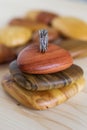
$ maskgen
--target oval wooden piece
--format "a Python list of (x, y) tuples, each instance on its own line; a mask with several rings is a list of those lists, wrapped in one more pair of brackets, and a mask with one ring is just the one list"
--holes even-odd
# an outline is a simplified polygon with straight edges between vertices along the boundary
[(16, 61), (13, 61), (10, 65), (9, 67), (10, 71), (11, 74), (15, 82), (21, 86), (22, 87), (28, 90), (36, 91), (40, 91), (52, 89), (64, 87), (74, 82), (79, 78), (83, 76), (83, 71), (79, 66), (75, 65), (73, 65), (67, 69), (60, 72), (55, 73), (51, 74), (43, 74), (45, 75), (41, 74), (43, 75), (39, 74), (40, 75), (36, 74), (26, 74), (21, 72), (17, 65)]
[(49, 90), (40, 92), (40, 91), (35, 92), (29, 91), (17, 85), (13, 79), (9, 76), (7, 76), (3, 79), (2, 84), (2, 85), (5, 91), (20, 103), (27, 107), (39, 110), (44, 110), (50, 108), (51, 108), (60, 104), (64, 102), (82, 90), (84, 86), (85, 82), (83, 77), (80, 78), (76, 81), (74, 83), (62, 88)]
[(30, 45), (20, 52), (17, 59), (17, 63), (19, 67), (21, 70), (22, 71), (27, 73), (38, 74), (44, 74), (57, 72), (65, 69), (71, 66), (73, 61), (72, 62), (72, 58), (68, 52), (68, 51), (65, 50), (56, 45), (50, 44), (49, 43), (48, 49), (46, 53), (41, 53), (39, 49), (39, 46), (35, 44), (32, 44)]
[(48, 26), (42, 23), (33, 21), (29, 19), (17, 18), (13, 19), (12, 19), (9, 24), (11, 26), (20, 26), (25, 27), (30, 30), (33, 31), (38, 31), (40, 29), (44, 29), (42, 28), (47, 29), (48, 29)]
[(58, 15), (54, 13), (45, 11), (41, 11), (43, 12), (40, 12), (37, 16), (36, 20), (39, 22), (46, 23), (44, 24), (50, 25), (51, 21), (56, 17), (58, 17)]
[(26, 19), (30, 19), (31, 20), (36, 21), (37, 17), (41, 11), (42, 10), (32, 10), (28, 12), (27, 13), (25, 17)]
[(19, 18), (15, 18), (13, 19), (9, 22), (9, 26), (10, 25), (14, 26), (12, 25), (20, 26), (29, 26), (33, 24), (34, 23), (36, 22), (33, 22), (33, 21), (29, 19)]
[(3, 63), (9, 62), (13, 60), (14, 59), (16, 59), (16, 51), (15, 53), (14, 49), (10, 48), (7, 47), (2, 44), (0, 44), (0, 64)]
[(87, 41), (83, 41), (73, 40), (63, 40), (65, 41), (61, 41), (59, 45), (58, 43), (59, 46), (67, 50), (68, 51), (69, 51), (73, 58), (77, 59), (80, 58), (87, 57)]
[(80, 40), (87, 41), (87, 24), (83, 21), (82, 21), (79, 19), (72, 17), (57, 17), (59, 18), (54, 18), (52, 22), (52, 26), (62, 33), (62, 35), (66, 36), (70, 38)]
[(32, 21), (37, 21), (43, 23), (47, 25), (49, 25), (54, 18), (57, 17), (58, 17), (58, 15), (52, 12), (45, 11), (41, 10), (31, 10), (33, 11), (29, 11), (26, 15), (26, 18), (29, 19), (34, 20)]
[(15, 47), (20, 46), (25, 44), (31, 39), (32, 35), (31, 31), (28, 29), (24, 27), (14, 26), (8, 26), (6, 27), (1, 29), (0, 32), (0, 42), (5, 45), (9, 47)]
[[(60, 38), (60, 36), (57, 30), (53, 28), (50, 27), (46, 30), (48, 30), (48, 41), (51, 42), (55, 40)], [(39, 33), (37, 31), (33, 34), (32, 39), (32, 40), (39, 43)]]

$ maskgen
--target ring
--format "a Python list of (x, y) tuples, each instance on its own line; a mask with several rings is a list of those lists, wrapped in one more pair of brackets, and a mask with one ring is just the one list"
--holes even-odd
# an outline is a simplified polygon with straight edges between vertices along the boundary
[(39, 30), (40, 43), (40, 52), (45, 53), (47, 51), (48, 45), (48, 31), (44, 29), (40, 29), (42, 30)]

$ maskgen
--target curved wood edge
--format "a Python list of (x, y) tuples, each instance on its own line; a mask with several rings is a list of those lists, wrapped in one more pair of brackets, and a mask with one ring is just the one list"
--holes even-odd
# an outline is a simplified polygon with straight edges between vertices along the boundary
[(44, 110), (50, 108), (51, 108), (60, 104), (64, 102), (82, 90), (85, 84), (85, 81), (83, 77), (80, 78), (74, 83), (65, 87), (58, 89), (54, 89), (46, 91), (39, 92), (38, 90), (38, 92), (28, 91), (27, 90), (22, 88), (15, 83), (11, 77), (12, 76), (8, 76), (4, 77), (2, 81), (2, 85), (5, 91), (19, 102), (25, 106), (38, 110)]

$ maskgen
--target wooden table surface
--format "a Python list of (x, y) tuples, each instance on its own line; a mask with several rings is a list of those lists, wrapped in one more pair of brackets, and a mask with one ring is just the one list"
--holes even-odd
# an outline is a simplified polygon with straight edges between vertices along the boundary
[[(74, 62), (83, 68), (85, 74), (84, 75), (86, 80), (86, 84), (83, 90), (78, 94), (64, 103), (54, 108), (47, 110), (43, 111), (39, 111), (28, 109), (19, 104), (7, 94), (4, 91), (1, 85), (0, 86), (0, 130), (87, 130), (87, 58), (82, 59), (76, 60)], [(48, 9), (51, 10), (55, 12), (59, 12), (61, 14), (69, 15), (78, 17), (84, 19), (86, 22), (87, 20), (87, 5), (82, 3), (78, 4), (79, 3), (73, 4), (71, 1), (67, 0), (69, 2), (64, 2), (64, 0), (61, 1), (57, 0), (47, 0), (45, 1), (37, 0), (34, 2), (32, 2), (29, 0), (22, 0), (18, 5), (18, 1), (16, 0), (10, 1), (12, 0), (2, 0), (4, 1), (0, 1), (0, 26), (1, 26), (6, 23), (13, 17), (22, 15), (25, 12), (29, 9), (37, 7), (36, 8)], [(3, 65), (1, 66), (0, 67), (0, 82), (2, 78), (8, 70), (8, 65)], [(31, 2), (32, 3), (30, 5), (29, 2)], [(3, 16), (2, 14), (3, 11)]]

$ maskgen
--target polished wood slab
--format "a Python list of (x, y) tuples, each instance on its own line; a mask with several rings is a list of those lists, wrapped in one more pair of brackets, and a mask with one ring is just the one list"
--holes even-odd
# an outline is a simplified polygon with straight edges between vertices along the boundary
[(65, 50), (56, 45), (50, 44), (48, 45), (48, 49), (46, 53), (41, 53), (39, 49), (39, 45), (35, 44), (32, 44), (30, 45), (23, 50), (21, 52), (18, 56), (17, 61), (17, 63), (19, 67), (23, 72), (35, 74), (44, 74), (57, 72), (65, 69), (71, 66), (73, 62), (72, 58), (68, 51)]
[(22, 87), (28, 90), (35, 91), (40, 91), (54, 89), (64, 87), (74, 82), (79, 78), (83, 76), (83, 71), (79, 66), (75, 65), (73, 65), (65, 70), (63, 70), (63, 71), (51, 74), (26, 74), (21, 72), (17, 65), (16, 61), (13, 61), (10, 65), (9, 67), (10, 71), (10, 73), (16, 83)]
[(16, 26), (7, 26), (1, 29), (0, 30), (0, 43), (1, 43), (6, 46), (12, 48), (18, 47), (24, 45), (29, 41), (31, 40), (32, 36), (32, 31), (31, 30), (24, 27)]
[(68, 85), (65, 87), (58, 89), (54, 89), (40, 92), (38, 91), (36, 92), (28, 91), (25, 89), (17, 85), (14, 81), (10, 76), (6, 76), (3, 80), (2, 83), (4, 90), (14, 98), (20, 103), (27, 107), (39, 110), (42, 110), (50, 108), (60, 104), (64, 102), (82, 90), (84, 86), (84, 78), (82, 77), (80, 78), (72, 84)]
[(60, 32), (62, 35), (72, 39), (75, 39), (83, 41), (87, 41), (87, 25), (85, 21), (84, 23), (84, 21), (74, 17), (68, 17), (70, 16), (66, 17), (68, 16), (64, 17), (57, 17), (52, 20), (52, 26), (59, 31), (60, 31)]

